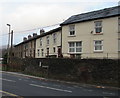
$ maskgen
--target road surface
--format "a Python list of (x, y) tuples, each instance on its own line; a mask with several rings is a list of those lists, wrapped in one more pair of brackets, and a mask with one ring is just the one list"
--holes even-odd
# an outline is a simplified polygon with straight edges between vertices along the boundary
[(2, 77), (0, 77), (0, 81), (2, 81), (2, 89), (0, 91), (2, 92), (3, 96), (113, 96), (115, 98), (114, 96), (118, 96), (118, 90), (110, 90), (102, 88), (98, 88), (86, 87), (75, 85), (66, 84), (66, 83), (55, 82), (43, 79), (40, 80), (40, 79), (31, 78), (26, 76), (22, 76), (18, 74), (12, 74), (4, 72), (0, 72), (1, 75), (2, 73)]

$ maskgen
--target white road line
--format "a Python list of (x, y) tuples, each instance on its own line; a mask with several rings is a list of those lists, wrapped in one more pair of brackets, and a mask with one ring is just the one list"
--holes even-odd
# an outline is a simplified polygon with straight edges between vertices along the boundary
[(28, 77), (39, 79), (45, 79), (45, 78), (33, 76), (23, 74), (11, 72), (1, 71), (7, 74), (12, 74), (22, 76), (26, 76), (24, 77), (30, 78)]
[(46, 85), (49, 83), (42, 83), (40, 84)]
[(54, 85), (52, 86), (60, 87), (60, 85)]
[(29, 84), (29, 85), (37, 87), (45, 88), (54, 90), (66, 92), (72, 93), (72, 91), (68, 90), (66, 90), (55, 88), (44, 86), (33, 84)]
[(27, 82), (29, 80), (23, 80)]
[(115, 93), (103, 92), (103, 94), (109, 94), (113, 95)]
[(89, 90), (87, 91), (92, 92), (94, 90)]
[(75, 89), (72, 87), (67, 87), (67, 88), (71, 89)]
[(17, 81), (6, 79), (0, 78), (2, 80), (11, 82), (15, 82)]
[(30, 82), (36, 83), (36, 81), (32, 81)]
[(92, 92), (94, 90), (88, 89), (82, 88), (84, 89), (81, 90)]
[(83, 87), (78, 86), (74, 86), (72, 87), (79, 88), (83, 89)]

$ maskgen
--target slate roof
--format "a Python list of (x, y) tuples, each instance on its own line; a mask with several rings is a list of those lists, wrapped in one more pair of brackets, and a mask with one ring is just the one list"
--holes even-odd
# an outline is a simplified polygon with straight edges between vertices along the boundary
[(53, 33), (61, 30), (63, 28), (59, 27), (55, 29), (53, 29), (47, 32), (40, 35), (34, 36), (36, 37), (30, 37), (32, 38), (28, 39), (27, 40), (20, 43), (14, 46), (15, 47), (19, 46), (19, 45), (27, 43), (33, 40), (35, 40), (41, 37), (44, 37), (45, 36)]
[(83, 22), (86, 21), (98, 19), (112, 17), (120, 15), (120, 6), (114, 6), (116, 7), (106, 8), (101, 10), (95, 11), (90, 12), (76, 15), (74, 15), (69, 18), (59, 25), (61, 25), (61, 26), (70, 24), (75, 23)]

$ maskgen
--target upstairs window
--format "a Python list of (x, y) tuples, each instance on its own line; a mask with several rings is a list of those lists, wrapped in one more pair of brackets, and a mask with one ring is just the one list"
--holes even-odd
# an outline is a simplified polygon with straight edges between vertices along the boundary
[(118, 18), (118, 23), (120, 26), (120, 18)]
[(75, 35), (75, 25), (70, 25), (69, 28), (69, 35), (71, 36)]
[(45, 44), (49, 45), (49, 36), (46, 37), (46, 41), (47, 43)]
[(42, 38), (40, 38), (40, 46), (42, 46)]
[(56, 44), (56, 33), (54, 33), (53, 36), (53, 44)]
[(96, 21), (95, 24), (95, 33), (97, 34), (102, 33), (102, 21)]

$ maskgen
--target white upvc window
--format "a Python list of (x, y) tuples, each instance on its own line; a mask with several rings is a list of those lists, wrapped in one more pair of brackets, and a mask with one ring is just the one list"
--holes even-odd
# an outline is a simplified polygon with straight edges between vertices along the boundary
[(53, 36), (53, 44), (56, 44), (56, 33), (54, 33)]
[(95, 40), (94, 43), (94, 51), (97, 51), (95, 52), (99, 51), (103, 51), (103, 40)]
[(78, 42), (69, 42), (69, 53), (81, 53), (82, 51), (82, 41)]
[(47, 36), (46, 39), (46, 44), (49, 45), (49, 36)]
[(40, 38), (40, 46), (42, 46), (42, 38)]
[(75, 34), (75, 25), (69, 25), (69, 34), (70, 36), (74, 36)]
[(102, 21), (95, 21), (95, 34), (99, 34), (102, 33)]

